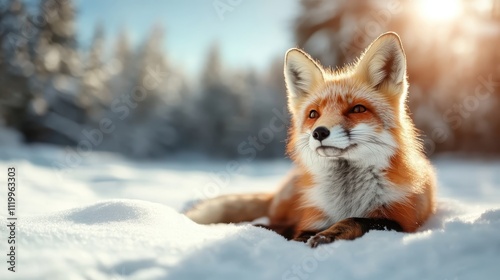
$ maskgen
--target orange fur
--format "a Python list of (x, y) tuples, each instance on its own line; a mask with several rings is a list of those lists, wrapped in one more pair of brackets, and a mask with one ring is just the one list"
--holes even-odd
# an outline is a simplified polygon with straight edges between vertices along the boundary
[[(285, 73), (289, 97), (289, 109), (293, 115), (287, 143), (287, 153), (297, 166), (278, 192), (274, 194), (270, 203), (264, 204), (270, 223), (267, 227), (289, 238), (302, 241), (309, 240), (312, 247), (339, 239), (355, 239), (371, 229), (381, 229), (386, 225), (407, 232), (415, 232), (433, 214), (435, 206), (434, 195), (436, 186), (435, 177), (432, 167), (421, 151), (421, 145), (405, 105), (407, 89), (404, 53), (399, 37), (393, 33), (383, 35), (371, 45), (356, 64), (337, 71), (325, 70), (301, 50), (294, 49), (287, 53)], [(384, 141), (377, 150), (357, 151), (361, 156), (366, 154), (373, 163), (368, 164), (363, 157), (357, 158), (346, 151), (330, 161), (326, 159), (310, 159), (319, 156), (310, 150), (312, 132), (319, 127), (347, 130), (346, 135), (338, 134), (351, 142), (351, 131), (364, 129), (378, 141)], [(350, 210), (341, 209), (339, 205), (325, 204), (330, 188), (343, 188), (348, 192), (361, 188), (369, 192), (379, 191), (369, 188), (379, 188), (382, 195), (374, 196), (373, 200), (363, 201), (364, 194), (353, 194), (353, 199), (343, 201)], [(329, 183), (327, 173), (324, 178), (322, 172), (330, 172), (329, 165), (333, 168), (354, 168), (336, 176), (349, 176), (350, 172), (359, 172), (358, 177), (374, 174), (365, 184), (363, 180), (353, 182), (356, 186), (350, 186), (350, 181), (339, 183), (334, 176)], [(241, 217), (258, 218), (256, 213), (253, 217), (251, 207), (247, 204), (245, 214), (224, 212), (226, 220), (236, 221)], [(376, 205), (363, 212), (352, 210), (362, 206), (352, 204), (356, 199)], [(348, 213), (358, 213), (359, 216), (336, 216), (333, 210)], [(360, 104), (367, 110), (360, 113), (353, 113), (353, 107)], [(372, 143), (368, 141), (354, 144), (354, 148)], [(319, 113), (313, 119), (309, 116), (312, 109)], [(348, 167), (340, 167), (342, 159), (353, 164), (344, 163)], [(236, 201), (240, 207), (244, 207), (243, 200)], [(359, 165), (363, 167), (362, 171), (356, 171)], [(210, 207), (200, 208), (210, 212)], [(322, 192), (314, 193), (319, 188)]]

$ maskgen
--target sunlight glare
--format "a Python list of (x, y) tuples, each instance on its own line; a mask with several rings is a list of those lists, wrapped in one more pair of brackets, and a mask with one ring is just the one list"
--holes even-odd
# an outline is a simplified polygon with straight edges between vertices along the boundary
[(425, 17), (432, 20), (449, 20), (456, 17), (460, 14), (462, 8), (460, 0), (422, 0), (418, 2), (420, 11), (421, 14)]

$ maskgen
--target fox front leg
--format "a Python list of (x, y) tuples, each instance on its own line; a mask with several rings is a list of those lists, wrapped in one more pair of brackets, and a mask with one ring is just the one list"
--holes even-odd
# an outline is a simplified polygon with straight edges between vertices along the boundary
[(382, 218), (348, 218), (336, 223), (327, 229), (316, 234), (307, 241), (307, 244), (314, 248), (321, 244), (333, 243), (336, 240), (352, 240), (360, 237), (370, 230), (392, 230), (402, 232), (403, 230), (400, 224), (393, 220)]

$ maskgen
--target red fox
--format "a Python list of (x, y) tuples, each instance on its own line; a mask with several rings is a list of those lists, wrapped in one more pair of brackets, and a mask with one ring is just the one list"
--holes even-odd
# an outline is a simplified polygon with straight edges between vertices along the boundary
[(296, 166), (279, 191), (273, 194), (253, 194), (227, 195), (202, 202), (186, 213), (189, 218), (200, 224), (220, 223), (234, 223), (253, 220), (265, 216), (269, 218), (269, 228), (290, 239), (306, 242), (312, 247), (338, 240), (351, 240), (360, 237), (370, 230), (392, 230), (404, 232), (415, 232), (434, 213), (436, 181), (432, 166), (423, 153), (422, 146), (408, 112), (406, 101), (408, 87), (406, 71), (406, 59), (400, 38), (396, 33), (390, 32), (381, 35), (370, 45), (355, 63), (338, 70), (325, 69), (302, 50), (294, 48), (286, 52), (284, 70), (289, 108), (292, 118), (287, 145), (287, 152)]

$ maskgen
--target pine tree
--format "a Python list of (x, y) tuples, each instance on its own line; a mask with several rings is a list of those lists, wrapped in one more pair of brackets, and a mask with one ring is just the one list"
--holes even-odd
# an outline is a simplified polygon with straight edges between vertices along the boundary
[(237, 136), (237, 130), (241, 131), (245, 130), (241, 122), (242, 118), (241, 113), (243, 112), (242, 100), (241, 96), (236, 93), (234, 86), (240, 78), (235, 73), (227, 74), (222, 67), (222, 63), (219, 46), (215, 43), (208, 52), (207, 61), (202, 73), (201, 94), (198, 105), (200, 110), (198, 117), (199, 128), (202, 141), (196, 145), (201, 147), (210, 154), (220, 156), (237, 156), (237, 145), (233, 145)]
[(139, 49), (138, 56), (138, 63), (140, 66), (139, 72), (137, 76), (136, 86), (139, 86), (145, 93), (145, 99), (138, 102), (138, 106), (134, 111), (135, 118), (140, 118), (147, 117), (148, 114), (155, 113), (150, 109), (157, 107), (163, 96), (167, 95), (166, 88), (169, 72), (166, 59), (163, 48), (164, 32), (162, 28), (158, 26), (153, 28), (150, 34), (143, 44)]
[(101, 116), (102, 118), (103, 110), (107, 107), (109, 107), (111, 100), (111, 96), (107, 87), (108, 73), (103, 61), (104, 43), (104, 31), (102, 25), (97, 25), (95, 29), (93, 38), (87, 56), (85, 68), (82, 77), (82, 84), (81, 93), (79, 94), (80, 102), (86, 110), (87, 118), (94, 122), (98, 121)]
[(40, 6), (39, 14), (40, 22), (39, 32), (34, 45), (36, 50), (35, 63), (35, 76), (30, 83), (36, 99), (35, 104), (44, 104), (35, 107), (31, 120), (36, 130), (45, 132), (34, 136), (33, 141), (45, 141), (63, 144), (75, 144), (81, 137), (81, 125), (85, 120), (85, 112), (78, 96), (79, 78), (81, 71), (79, 55), (76, 48), (76, 37), (74, 25), (75, 13), (73, 2), (69, 0), (62, 1), (48, 0), (42, 0)]
[(109, 89), (113, 100), (119, 99), (123, 94), (131, 89), (137, 74), (137, 66), (134, 60), (134, 56), (132, 48), (131, 49), (129, 38), (126, 31), (122, 30), (119, 34), (114, 45), (112, 60), (108, 63), (109, 77), (107, 83)]
[(44, 18), (41, 25), (39, 35), (36, 42), (37, 46), (37, 51), (41, 53), (36, 57), (37, 65), (37, 70), (39, 73), (49, 75), (54, 73), (72, 76), (77, 76), (80, 72), (78, 54), (76, 48), (76, 35), (74, 26), (75, 12), (73, 2), (69, 0), (62, 1), (48, 0), (42, 0), (40, 6), (40, 18)]
[(130, 89), (130, 94), (134, 95), (136, 106), (131, 110), (130, 127), (135, 133), (129, 134), (132, 138), (129, 144), (132, 155), (140, 157), (146, 157), (157, 156), (165, 153), (161, 138), (161, 130), (164, 125), (166, 116), (165, 105), (161, 97), (167, 94), (167, 88), (168, 68), (166, 59), (163, 48), (164, 32), (161, 27), (154, 27), (144, 43), (139, 48), (136, 59), (137, 64), (139, 67), (135, 82), (134, 87)]
[[(173, 90), (169, 83), (171, 79), (171, 74), (163, 47), (163, 30), (156, 26), (136, 52), (130, 50), (126, 33), (122, 32), (118, 38), (115, 53), (114, 64), (118, 65), (119, 71), (110, 77), (110, 89), (113, 93), (111, 109), (108, 113), (111, 118), (119, 119), (116, 123), (116, 130), (110, 139), (113, 144), (111, 148), (135, 157), (153, 157), (161, 156), (171, 149), (175, 142), (177, 133), (176, 129), (172, 124), (172, 115), (173, 109), (170, 104), (169, 93)], [(113, 108), (124, 108), (118, 115)], [(129, 106), (125, 100), (130, 100)]]
[(28, 21), (24, 5), (20, 0), (10, 0), (6, 5), (0, 8), (0, 85), (0, 124), (4, 123), (22, 131), (25, 125), (27, 111), (31, 96), (28, 86), (28, 77), (33, 74), (33, 64), (31, 63), (29, 49), (29, 41), (33, 31)]

